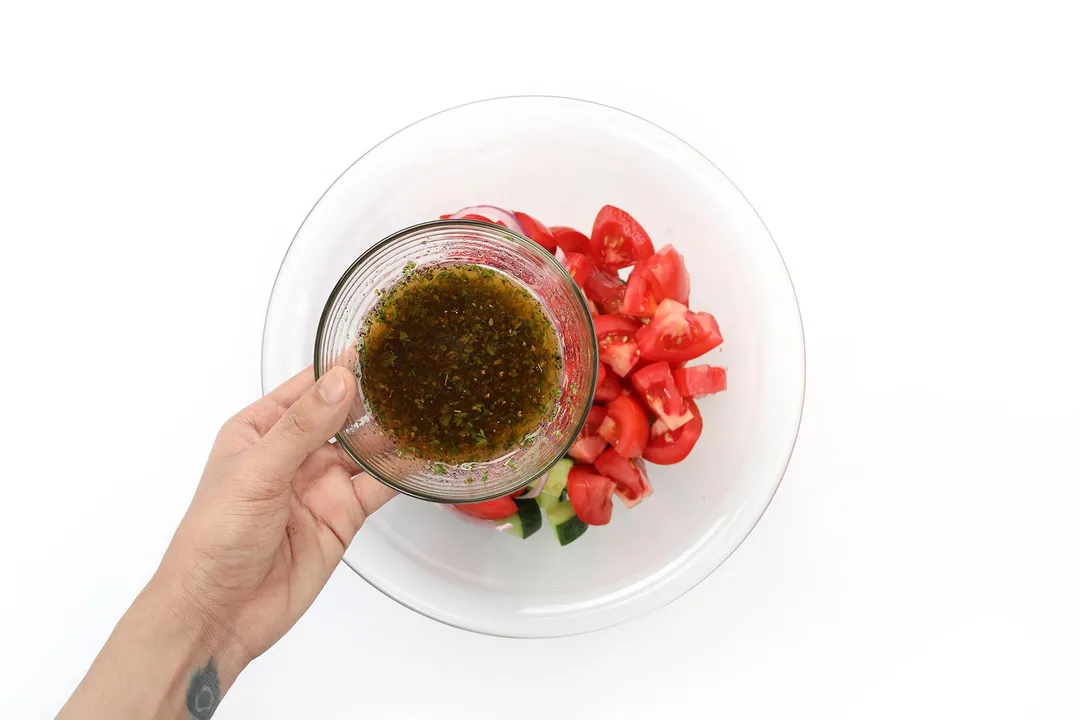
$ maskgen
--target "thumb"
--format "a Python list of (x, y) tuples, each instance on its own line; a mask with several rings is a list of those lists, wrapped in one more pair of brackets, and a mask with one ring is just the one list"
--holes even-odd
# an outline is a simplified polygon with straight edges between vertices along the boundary
[(346, 367), (335, 366), (314, 384), (305, 394), (295, 401), (259, 442), (252, 448), (268, 466), (285, 478), (291, 478), (305, 458), (328, 441), (343, 425), (357, 391), (355, 377)]

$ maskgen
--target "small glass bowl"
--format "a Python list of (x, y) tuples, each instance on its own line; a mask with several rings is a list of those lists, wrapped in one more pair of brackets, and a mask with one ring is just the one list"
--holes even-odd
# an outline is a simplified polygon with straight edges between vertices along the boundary
[[(538, 244), (502, 227), (478, 221), (449, 220), (429, 222), (406, 228), (378, 242), (351, 265), (333, 289), (318, 324), (313, 354), (316, 378), (336, 365), (348, 366), (356, 375), (360, 392), (337, 439), (353, 459), (372, 476), (400, 492), (431, 502), (466, 503), (493, 499), (518, 490), (547, 471), (566, 452), (583, 427), (593, 399), (598, 367), (598, 350), (589, 308), (572, 278), (555, 258)], [(421, 457), (398, 443), (382, 428), (365, 399), (356, 348), (369, 315), (380, 299), (379, 295), (403, 279), (403, 272), (411, 262), (416, 268), (468, 264), (489, 268), (515, 279), (540, 302), (558, 333), (563, 361), (560, 395), (553, 414), (523, 440), (522, 445), (498, 458), (482, 462), (450, 464), (437, 457)]]

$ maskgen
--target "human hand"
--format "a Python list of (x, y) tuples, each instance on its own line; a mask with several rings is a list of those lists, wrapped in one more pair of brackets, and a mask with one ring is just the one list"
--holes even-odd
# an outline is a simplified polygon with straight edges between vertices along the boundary
[(127, 612), (57, 718), (176, 718), (209, 720), (225, 692), (246, 664), (280, 639), (313, 602), (367, 517), (395, 494), (363, 472), (339, 446), (328, 442), (344, 423), (357, 394), (355, 378), (345, 367), (335, 367), (315, 383), (311, 367), (227, 421), (218, 435), (190, 507), (177, 530), (156, 574)]
[(206, 625), (205, 632), (237, 644), (233, 649), (245, 663), (268, 649), (300, 618), (325, 584), (365, 519), (395, 493), (360, 470), (340, 445), (326, 442), (340, 429), (357, 394), (355, 378), (345, 367), (335, 367), (315, 384), (311, 367), (227, 421), (218, 435), (192, 503), (169, 547), (154, 580), (192, 621)]

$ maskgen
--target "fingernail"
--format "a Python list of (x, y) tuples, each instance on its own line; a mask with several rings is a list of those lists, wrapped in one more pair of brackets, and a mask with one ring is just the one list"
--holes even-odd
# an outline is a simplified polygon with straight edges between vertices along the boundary
[(347, 391), (343, 372), (336, 368), (334, 368), (323, 378), (318, 392), (325, 402), (332, 404), (336, 404), (342, 400), (345, 396)]

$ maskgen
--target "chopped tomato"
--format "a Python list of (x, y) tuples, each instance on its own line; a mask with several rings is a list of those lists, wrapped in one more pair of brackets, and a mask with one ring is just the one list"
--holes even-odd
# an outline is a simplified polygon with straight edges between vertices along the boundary
[(563, 264), (566, 269), (580, 287), (584, 288), (592, 266), (591, 262), (587, 256), (579, 253), (567, 252)]
[(516, 211), (514, 214), (524, 230), (527, 237), (535, 242), (539, 244), (547, 250), (553, 252), (556, 247), (556, 243), (555, 238), (551, 230), (541, 222), (521, 211)]
[(594, 222), (590, 240), (592, 258), (597, 265), (607, 270), (617, 270), (645, 260), (654, 253), (652, 242), (648, 235), (639, 223), (625, 211), (607, 204), (599, 212)]
[(649, 428), (648, 419), (644, 409), (639, 402), (629, 395), (622, 395), (609, 402), (607, 407), (608, 413), (598, 429), (598, 433), (613, 446), (616, 451), (625, 458), (633, 458), (641, 455), (649, 439)]
[(601, 315), (593, 319), (595, 331), (598, 343), (600, 360), (604, 362), (620, 377), (625, 377), (637, 363), (640, 357), (640, 352), (634, 337), (641, 324), (632, 319), (613, 315)]
[(678, 429), (672, 430), (667, 427), (662, 420), (655, 421), (651, 429), (648, 444), (643, 453), (644, 459), (655, 464), (668, 465), (678, 463), (688, 455), (698, 440), (702, 432), (703, 425), (700, 413), (696, 405), (692, 399), (688, 399), (687, 403), (693, 416), (691, 420)]
[(669, 429), (677, 429), (692, 419), (692, 415), (683, 396), (679, 391), (668, 362), (656, 362), (648, 365), (636, 371), (632, 376), (631, 381), (638, 395), (655, 415), (661, 419)]
[(723, 391), (727, 388), (726, 368), (708, 365), (698, 365), (673, 370), (673, 379), (680, 393), (686, 397), (699, 397)]
[(640, 459), (629, 460), (620, 455), (613, 449), (608, 449), (595, 459), (595, 467), (598, 472), (612, 480), (616, 486), (615, 493), (622, 501), (626, 507), (632, 507), (652, 493), (652, 488), (645, 473), (644, 466)]
[(651, 360), (675, 362), (684, 362), (700, 356), (721, 344), (723, 339), (715, 319), (709, 313), (689, 311), (686, 306), (667, 298), (658, 306), (651, 322), (637, 331), (635, 335), (642, 357)]
[(597, 385), (594, 396), (595, 402), (608, 402), (622, 395), (623, 389), (618, 377), (610, 368), (606, 368), (602, 362), (600, 366), (602, 372), (598, 373)]
[(608, 272), (594, 266), (586, 280), (585, 289), (586, 296), (594, 301), (602, 308), (605, 313), (614, 314), (622, 312), (623, 296), (626, 291), (627, 285), (614, 273)]
[(593, 300), (587, 298), (586, 301), (591, 316), (594, 317), (599, 316), (600, 312), (599, 308)]
[(672, 245), (667, 244), (649, 258), (642, 264), (643, 272), (650, 284), (654, 294), (658, 300), (669, 299), (685, 305), (689, 302), (690, 284), (690, 279), (683, 256), (675, 250)]
[(650, 317), (655, 313), (659, 301), (645, 264), (638, 264), (629, 276), (620, 312), (626, 315), (641, 317)]
[(606, 408), (594, 405), (587, 416), (586, 423), (579, 436), (568, 451), (569, 456), (582, 463), (593, 463), (609, 444), (604, 438), (598, 435), (598, 430), (607, 414)]
[(585, 254), (589, 254), (591, 251), (589, 239), (586, 235), (572, 228), (563, 226), (552, 226), (550, 230), (557, 246), (562, 248), (566, 252), (575, 252)]
[(567, 487), (568, 496), (576, 515), (585, 523), (591, 525), (605, 525), (610, 521), (613, 507), (612, 498), (616, 485), (611, 479), (597, 473), (591, 465), (575, 465), (569, 472)]
[(493, 500), (477, 503), (454, 505), (455, 508), (471, 516), (488, 520), (500, 520), (511, 516), (517, 513), (517, 507), (512, 497), (502, 497)]

